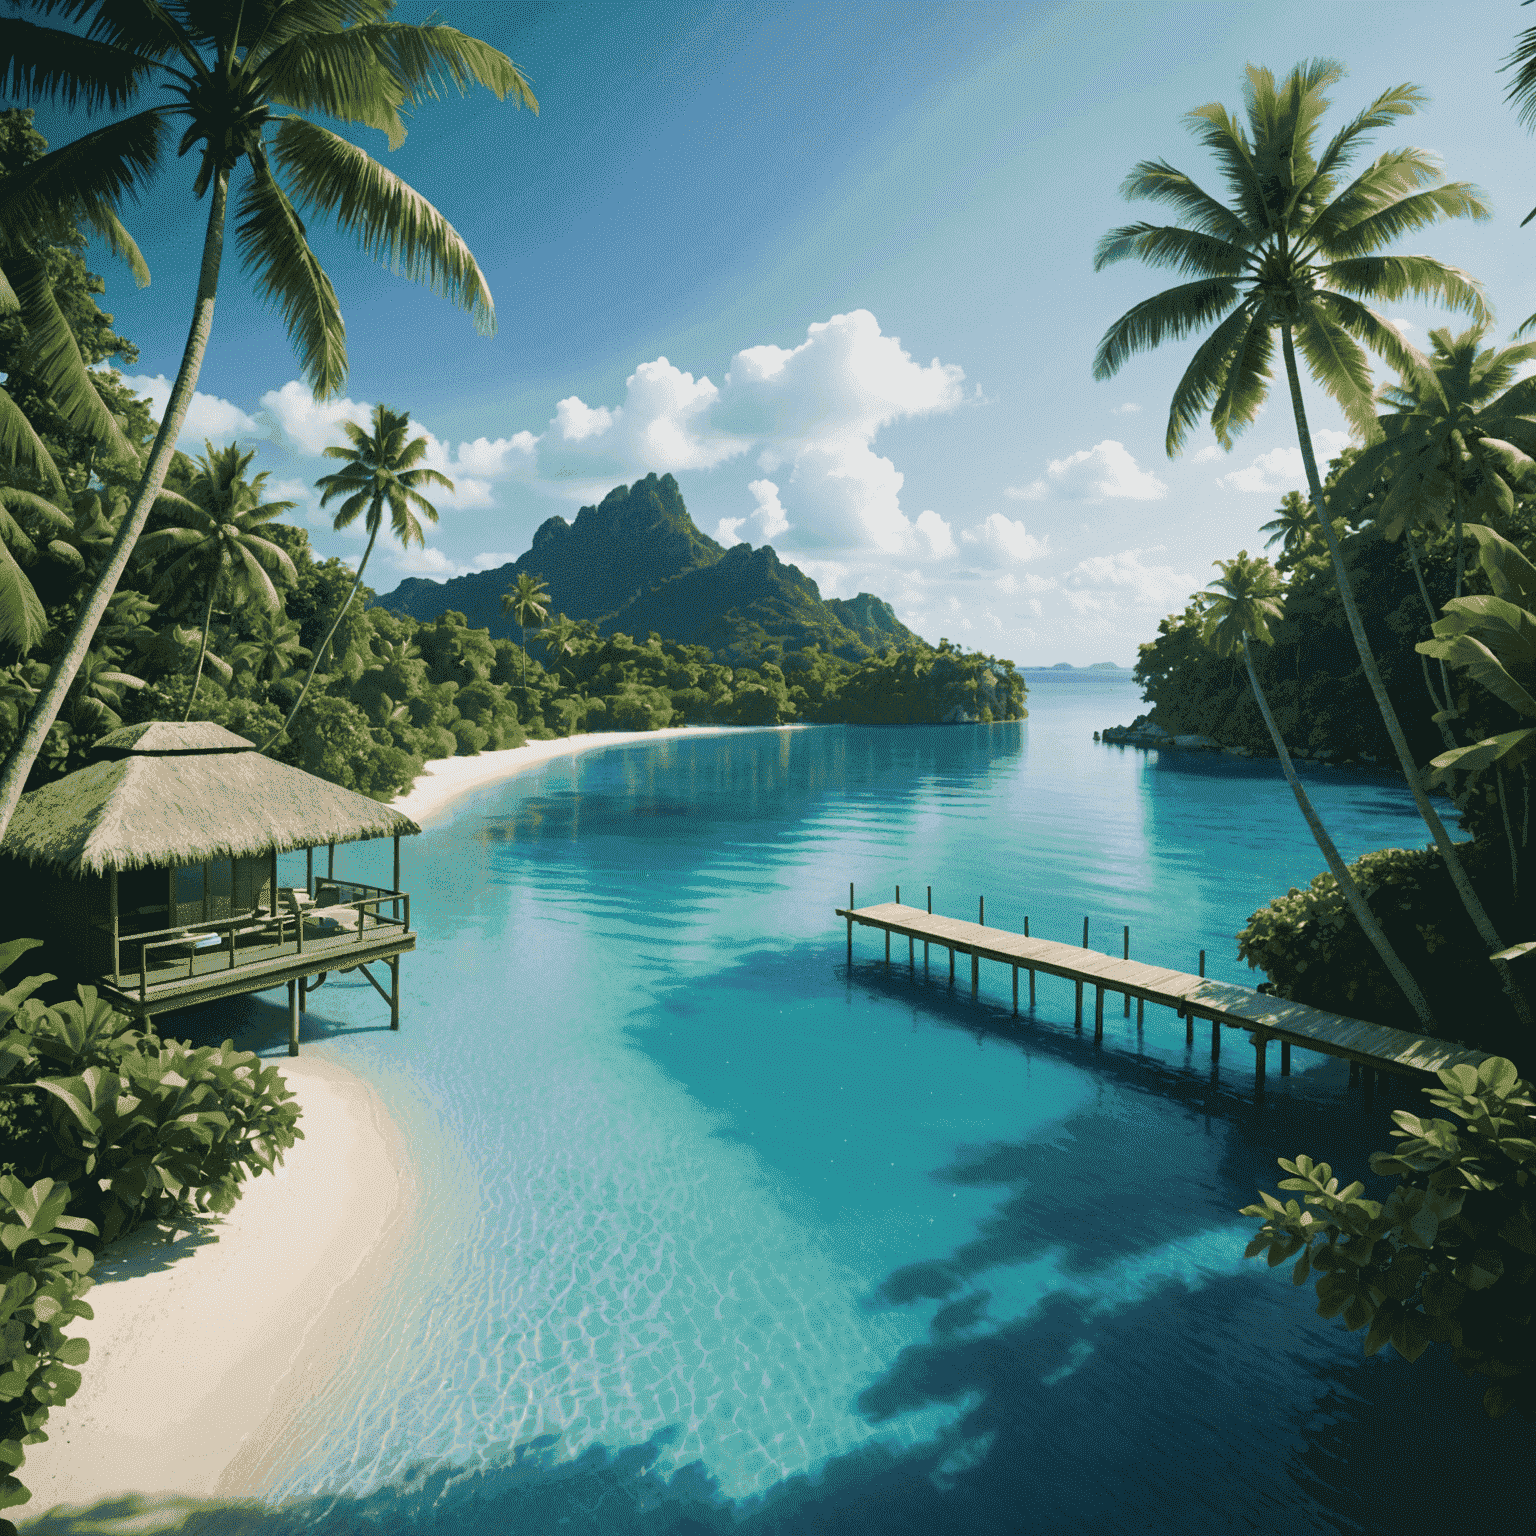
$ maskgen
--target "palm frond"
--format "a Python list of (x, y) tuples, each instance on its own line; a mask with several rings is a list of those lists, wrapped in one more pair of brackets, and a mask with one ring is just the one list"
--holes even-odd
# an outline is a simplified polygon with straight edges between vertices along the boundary
[(64, 491), (63, 481), (48, 450), (28, 419), (7, 391), (0, 387), (0, 457), (12, 463), (26, 466), (54, 493), (62, 495)]
[(31, 0), (32, 8), (44, 14), (59, 15), (78, 23), (86, 23), (85, 36), (92, 41), (103, 42), (144, 58), (161, 61), (177, 55), (189, 63), (197, 57), (185, 34), (165, 4), (136, 2), (132, 0)]
[(1441, 174), (1440, 158), (1414, 146), (1402, 146), (1381, 154), (1347, 186), (1330, 199), (1320, 203), (1317, 214), (1308, 232), (1324, 245), (1337, 234), (1389, 205), (1439, 181)]
[(285, 320), (303, 370), (317, 398), (335, 395), (344, 384), (348, 368), (344, 323), (332, 284), (308, 243), (302, 221), (264, 163), (252, 161), (251, 174), (239, 206), (237, 227), (244, 268), (253, 275), (257, 292), (277, 305)]
[(1339, 322), (1318, 303), (1303, 309), (1295, 325), (1295, 337), (1313, 376), (1338, 403), (1355, 430), (1368, 438), (1374, 435), (1376, 421), (1369, 363), (1364, 351)]
[(36, 591), (4, 542), (0, 540), (0, 640), (23, 653), (31, 651), (49, 631), (46, 614)]
[(1469, 183), (1457, 181), (1400, 198), (1344, 227), (1332, 229), (1317, 237), (1325, 255), (1333, 259), (1367, 254), (1408, 233), (1423, 229), (1444, 219), (1467, 217), (1480, 220), (1489, 219), (1490, 213), (1478, 190)]
[(1396, 118), (1412, 115), (1427, 99), (1420, 87), (1403, 83), (1384, 92), (1338, 131), (1318, 159), (1317, 178), (1332, 177), (1351, 161), (1360, 141), (1366, 136), (1391, 125)]
[(277, 132), (273, 155), (301, 200), (333, 217), (341, 228), (355, 233), (365, 251), (407, 277), (424, 282), (471, 313), (482, 334), (494, 332), (494, 304), (480, 268), (460, 236), (431, 203), (357, 147), (321, 127), (289, 116)]
[(1256, 306), (1247, 328), (1234, 350), (1211, 408), (1210, 424), (1222, 447), (1230, 446), (1233, 438), (1255, 419), (1268, 391), (1273, 346), (1271, 322)]
[(1216, 158), (1231, 192), (1240, 210), (1241, 221), (1250, 234), (1256, 234), (1269, 226), (1270, 216), (1262, 185), (1254, 163), (1252, 149), (1242, 128), (1221, 103), (1210, 103), (1192, 110), (1186, 117), (1186, 121), (1200, 142)]
[(1095, 357), (1093, 376), (1101, 380), (1113, 376), (1134, 353), (1153, 349), (1164, 341), (1182, 338), (1216, 320), (1241, 298), (1238, 285), (1233, 280), (1209, 279), (1173, 287), (1144, 301), (1122, 315), (1104, 334)]
[(1501, 67), (1501, 72), (1515, 71), (1506, 95), (1506, 103), (1519, 106), (1518, 119), (1529, 132), (1536, 123), (1536, 26), (1521, 32), (1515, 49)]
[(12, 512), (23, 513), (52, 533), (68, 533), (73, 531), (75, 523), (68, 513), (48, 499), (24, 488), (0, 484), (0, 504)]
[(1319, 270), (1323, 284), (1347, 294), (1394, 300), (1406, 297), (1436, 300), (1452, 308), (1467, 311), (1482, 323), (1492, 318), (1481, 284), (1461, 270), (1424, 255), (1377, 255), (1353, 257), (1328, 263)]
[(274, 104), (308, 112), (322, 112), (339, 120), (374, 128), (386, 134), (391, 150), (399, 147), (408, 133), (398, 110), (409, 98), (409, 90), (391, 76), (361, 26), (338, 32), (302, 32), (267, 55), (256, 68), (263, 89)]
[(512, 95), (516, 103), (538, 113), (538, 104), (526, 78), (511, 59), (490, 45), (450, 27), (431, 23), (409, 24), (386, 22), (361, 25), (350, 30), (371, 44), (396, 81), (406, 88), (414, 102), (439, 97), (450, 85), (462, 95), (472, 83), (487, 87), (500, 100)]
[(71, 111), (78, 109), (90, 114), (104, 107), (119, 109), (130, 102), (156, 64), (114, 45), (19, 19), (0, 19), (0, 95), (27, 102), (44, 101)]
[(98, 393), (74, 335), (55, 298), (45, 259), (25, 255), (11, 258), (22, 317), (35, 360), (36, 378), (44, 385), (55, 408), (72, 428), (101, 445), (113, 460), (136, 463), (137, 456), (119, 424)]
[(255, 551), (241, 544), (236, 546), (235, 556), (240, 562), (244, 584), (262, 606), (271, 613), (283, 608), (282, 598), (270, 576)]
[(1171, 205), (1188, 227), (1214, 238), (1243, 247), (1251, 235), (1234, 213), (1201, 188), (1189, 177), (1164, 161), (1144, 161), (1135, 166), (1121, 185), (1121, 193), (1128, 200), (1146, 199)]
[(1098, 271), (1118, 260), (1136, 257), (1155, 267), (1177, 269), (1183, 273), (1204, 276), (1236, 276), (1252, 259), (1250, 251), (1228, 241), (1176, 226), (1157, 226), (1146, 223), (1137, 223), (1112, 230), (1102, 237), (1095, 251), (1094, 270)]
[(1175, 390), (1171, 403), (1165, 446), (1167, 454), (1172, 458), (1180, 451), (1189, 431), (1201, 421), (1225, 382), (1228, 369), (1241, 346), (1256, 308), (1253, 303), (1240, 306), (1220, 324), (1197, 350)]
[(22, 167), (0, 181), (0, 229), (32, 229), (44, 226), (62, 210), (96, 226), (110, 227), (104, 215), (127, 201), (135, 201), (158, 169), (166, 128), (163, 108), (153, 108), (98, 128)]

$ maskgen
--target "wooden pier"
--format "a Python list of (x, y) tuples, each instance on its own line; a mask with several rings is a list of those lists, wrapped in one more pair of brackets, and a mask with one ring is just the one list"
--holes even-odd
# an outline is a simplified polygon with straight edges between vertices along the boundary
[(1087, 918), (1082, 946), (1030, 937), (1012, 932), (984, 925), (984, 900), (979, 902), (977, 923), (951, 918), (903, 904), (898, 900), (857, 909), (850, 887), (850, 906), (834, 910), (846, 922), (851, 965), (854, 924), (885, 931), (885, 961), (889, 965), (891, 935), (909, 938), (909, 966), (916, 968), (916, 944), (922, 943), (926, 970), (930, 945), (948, 950), (950, 981), (954, 981), (956, 953), (971, 957), (971, 996), (978, 996), (980, 961), (991, 961), (1011, 967), (1013, 1007), (1017, 1014), (1020, 970), (1028, 974), (1029, 1005), (1034, 1006), (1037, 973), (1070, 981), (1076, 986), (1076, 1026), (1083, 1027), (1084, 987), (1094, 988), (1094, 1038), (1102, 1040), (1105, 995), (1123, 997), (1126, 1015), (1134, 997), (1140, 1024), (1146, 1003), (1173, 1008), (1186, 1023), (1186, 1043), (1192, 1043), (1197, 1018), (1211, 1023), (1211, 1057), (1219, 1058), (1222, 1027), (1247, 1030), (1255, 1048), (1256, 1087), (1263, 1089), (1268, 1044), (1281, 1043), (1281, 1075), (1289, 1075), (1292, 1045), (1350, 1061), (1352, 1078), (1363, 1068), (1367, 1094), (1375, 1072), (1430, 1076), (1460, 1063), (1478, 1066), (1487, 1054), (1444, 1041), (1316, 1009), (1240, 986), (1131, 960), (1127, 927), (1121, 957), (1087, 948)]

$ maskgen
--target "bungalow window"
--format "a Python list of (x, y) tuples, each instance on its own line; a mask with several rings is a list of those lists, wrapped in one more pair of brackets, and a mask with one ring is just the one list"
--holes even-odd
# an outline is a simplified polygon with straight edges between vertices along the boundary
[(205, 875), (206, 866), (200, 863), (177, 868), (174, 875), (174, 888), (175, 924), (182, 925), (204, 921)]

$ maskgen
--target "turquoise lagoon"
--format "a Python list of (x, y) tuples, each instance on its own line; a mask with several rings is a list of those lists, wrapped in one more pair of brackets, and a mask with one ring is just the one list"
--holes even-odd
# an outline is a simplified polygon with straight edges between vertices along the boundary
[[(1470, 1475), (1480, 1515), (1516, 1510), (1534, 1444), (1529, 1425), (1484, 1422), (1477, 1389), (1441, 1360), (1371, 1359), (1280, 1272), (1240, 1256), (1252, 1226), (1236, 1212), (1279, 1176), (1275, 1157), (1307, 1150), (1361, 1175), (1406, 1088), (1366, 1110), (1342, 1065), (1306, 1054), (1255, 1103), (1252, 1052), (1229, 1033), (1219, 1064), (1163, 1009), (1138, 1028), (1111, 1003), (1102, 1047), (1072, 1029), (1072, 988), (1043, 978), (1034, 1013), (1011, 1017), (1008, 971), (984, 968), (979, 1003), (933, 952), (931, 972), (858, 933), (851, 972), (835, 904), (893, 895), (968, 917), (984, 893), (989, 923), (1045, 935), (1118, 949), (1125, 923), (1139, 957), (1251, 982), (1230, 938), (1258, 904), (1321, 866), (1274, 765), (1096, 745), (1091, 733), (1142, 708), (1127, 674), (1031, 673), (1028, 722), (988, 727), (763, 731), (628, 745), (560, 761), (463, 799), (403, 850), (421, 948), (403, 964), (404, 1025), (396, 1036), (361, 977), (332, 978), (312, 999), (306, 1034), (373, 1085), (410, 1141), (422, 1198), (416, 1226), (355, 1350), (278, 1444), (266, 1497), (295, 1527), (449, 1532), (1392, 1531), (1461, 1513)], [(1308, 784), (1345, 854), (1425, 841), (1405, 793), (1388, 780), (1319, 767)], [(337, 872), (387, 880), (387, 847), (347, 849)], [(277, 1053), (282, 1013), (266, 999), (247, 1008), (252, 1036)]]

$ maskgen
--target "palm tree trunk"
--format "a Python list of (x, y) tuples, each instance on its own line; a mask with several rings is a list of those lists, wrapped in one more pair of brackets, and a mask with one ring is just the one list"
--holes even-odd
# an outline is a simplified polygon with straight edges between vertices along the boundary
[(1298, 806), (1341, 891), (1350, 910), (1426, 1030), (1434, 1033), (1437, 1028), (1431, 1008), (1414, 978), (1390, 944), (1329, 834), (1318, 816), (1296, 774), (1288, 751), (1272, 714), (1252, 661), (1249, 644), (1245, 643), (1242, 649), (1251, 688)]
[(182, 721), (187, 721), (196, 698), (207, 649), (209, 628), (211, 621), (211, 614), (217, 583), (216, 579), (210, 585), (208, 600), (206, 605), (197, 665), (194, 678), (194, 685)]
[(382, 516), (374, 516), (367, 546), (357, 571), (353, 586), (320, 646), (316, 649), (307, 675), (296, 700), (282, 726), (258, 749), (264, 753), (281, 736), (287, 731), (298, 711), (339, 625), (361, 585), (364, 571), (382, 524)]
[(82, 606), (63, 653), (55, 663), (45, 685), (28, 714), (26, 727), (5, 761), (0, 777), (0, 840), (5, 835), (30, 772), (55, 721), (161, 489), (174, 452), (175, 443), (186, 418), (211, 333), (225, 233), (229, 172), (220, 170), (212, 183), (210, 208), (192, 320), (179, 371), (133, 503), (115, 539), (107, 561)]
[[(1421, 655), (1420, 660), (1427, 692), (1434, 707), (1437, 725), (1446, 749), (1451, 751), (1458, 745), (1446, 720), (1438, 717), (1451, 711), (1451, 691), (1447, 670), (1443, 660), (1439, 662), (1445, 694), (1443, 706), (1435, 692), (1429, 676), (1428, 659)], [(1411, 529), (1407, 529), (1403, 534), (1412, 568), (1432, 627), (1437, 617), (1434, 607), (1427, 590)]]
[(1508, 806), (1503, 772), (1496, 763), (1494, 767), (1498, 798), (1505, 830), (1510, 859), (1512, 886), (1512, 899), (1518, 900), (1519, 891), (1518, 886), (1519, 874), (1518, 851)]
[[(1283, 349), (1294, 417), (1309, 488), (1334, 568), (1337, 587), (1364, 672), (1416, 806), (1443, 859), (1462, 904), (1491, 957), (1506, 947), (1492, 924), (1465, 871), (1455, 847), (1423, 785), (1423, 777), (1409, 747), (1394, 708), (1387, 693), (1367, 637), (1337, 537), (1326, 508), (1302, 398), (1291, 326), (1282, 326)], [(1493, 960), (1519, 1022), (1536, 1028), (1536, 1018), (1504, 960)]]

